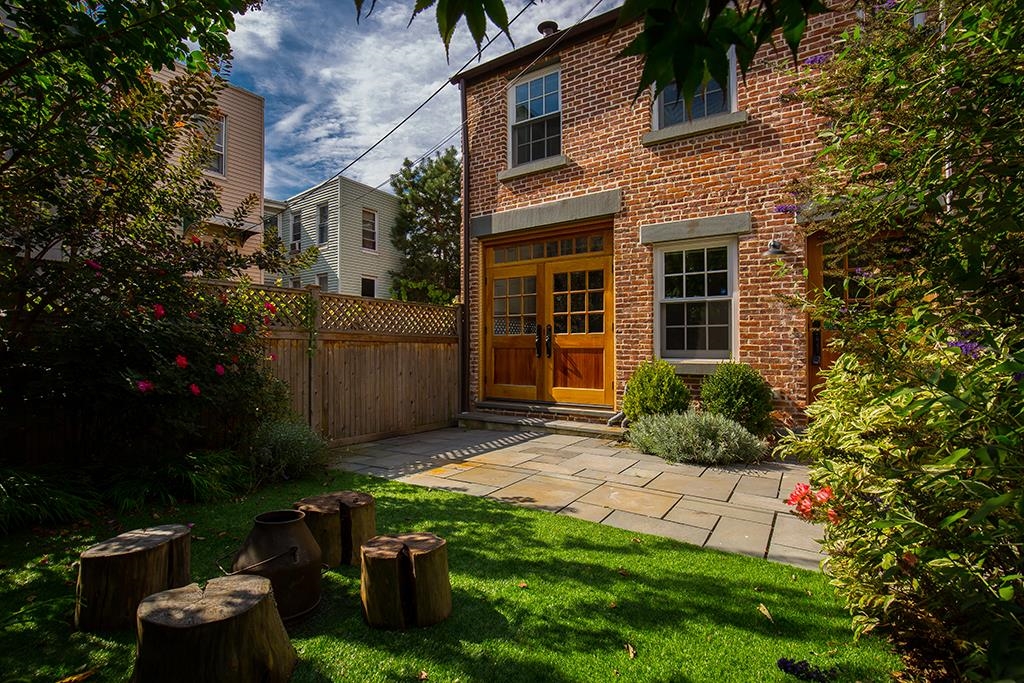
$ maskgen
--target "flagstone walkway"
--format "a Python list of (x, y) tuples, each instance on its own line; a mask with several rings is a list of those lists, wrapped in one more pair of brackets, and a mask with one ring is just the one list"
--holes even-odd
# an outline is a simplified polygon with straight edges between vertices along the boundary
[(783, 502), (796, 483), (807, 480), (807, 467), (774, 461), (750, 466), (708, 467), (670, 463), (603, 439), (523, 431), (510, 432), (451, 428), (350, 446), (336, 453), (335, 468), (414, 484), (492, 498), (639, 532), (658, 535), (701, 546), (739, 553), (815, 570), (823, 557), (818, 548), (821, 529), (794, 516)]

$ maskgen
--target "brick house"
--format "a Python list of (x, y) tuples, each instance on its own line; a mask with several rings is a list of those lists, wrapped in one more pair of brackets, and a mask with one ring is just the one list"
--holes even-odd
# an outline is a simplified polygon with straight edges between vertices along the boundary
[(397, 218), (399, 202), (396, 196), (341, 176), (337, 176), (295, 195), (284, 202), (267, 201), (276, 211), (266, 213), (271, 229), (277, 229), (284, 244), (294, 253), (316, 245), (319, 251), (316, 263), (291, 276), (267, 274), (264, 279), (269, 285), (280, 279), (282, 285), (296, 288), (316, 284), (322, 291), (356, 296), (390, 298), (391, 273), (401, 266), (401, 254), (391, 243), (391, 231)]
[[(813, 160), (817, 122), (804, 107), (781, 99), (799, 71), (787, 51), (764, 49), (744, 80), (737, 74), (726, 84), (709, 83), (688, 114), (671, 91), (655, 99), (647, 92), (633, 101), (641, 70), (640, 59), (616, 57), (638, 32), (639, 24), (615, 31), (616, 9), (456, 75), (464, 109), (464, 278), (468, 326), (468, 409), (524, 414), (558, 414), (596, 420), (612, 414), (620, 404), (624, 386), (638, 364), (653, 357), (666, 358), (693, 388), (718, 364), (730, 358), (755, 366), (774, 388), (777, 409), (800, 422), (822, 358), (820, 331), (784, 298), (807, 290), (806, 266), (812, 279), (820, 279), (820, 245), (809, 241), (791, 213), (779, 212), (787, 186)], [(815, 18), (800, 50), (807, 56), (829, 52), (841, 14)]]

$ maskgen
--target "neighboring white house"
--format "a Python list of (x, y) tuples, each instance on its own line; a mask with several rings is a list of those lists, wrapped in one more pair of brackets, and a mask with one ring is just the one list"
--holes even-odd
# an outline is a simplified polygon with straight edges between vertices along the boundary
[(278, 281), (284, 286), (297, 287), (318, 284), (323, 292), (382, 298), (390, 298), (391, 271), (398, 270), (401, 256), (391, 243), (391, 230), (398, 212), (398, 199), (390, 194), (346, 178), (338, 176), (294, 196), (282, 203), (267, 199), (267, 205), (285, 207), (276, 216), (276, 225), (283, 243), (291, 251), (302, 251), (313, 245), (319, 249), (318, 258), (312, 266), (295, 275), (267, 276), (265, 280), (268, 284)]

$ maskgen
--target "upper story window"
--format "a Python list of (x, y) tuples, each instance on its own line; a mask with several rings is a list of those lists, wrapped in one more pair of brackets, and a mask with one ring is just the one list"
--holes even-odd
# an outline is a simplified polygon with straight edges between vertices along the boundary
[(369, 209), (363, 209), (362, 214), (362, 246), (364, 250), (376, 251), (377, 247), (377, 213)]
[(302, 228), (302, 220), (301, 211), (296, 210), (292, 212), (291, 219), (291, 236), (290, 245), (292, 250), (298, 250), (301, 244)]
[(721, 84), (709, 76), (705, 82), (696, 92), (689, 112), (675, 82), (667, 86), (658, 96), (655, 101), (653, 120), (655, 129), (662, 129), (681, 124), (693, 123), (719, 115), (734, 112), (736, 108), (736, 75), (735, 54), (734, 50), (729, 52), (729, 82)]
[(658, 350), (660, 357), (670, 359), (720, 360), (736, 356), (735, 340), (737, 327), (736, 274), (736, 239), (728, 239), (681, 245), (670, 245), (656, 250), (657, 277), (656, 281)]
[(226, 119), (222, 117), (212, 124), (213, 130), (212, 141), (210, 153), (205, 165), (205, 169), (219, 174), (224, 175), (226, 171)]
[(328, 204), (322, 204), (318, 206), (318, 242), (321, 244), (328, 242), (328, 220), (329, 208)]
[(560, 74), (557, 66), (528, 75), (510, 90), (511, 161), (513, 167), (551, 157), (561, 155)]

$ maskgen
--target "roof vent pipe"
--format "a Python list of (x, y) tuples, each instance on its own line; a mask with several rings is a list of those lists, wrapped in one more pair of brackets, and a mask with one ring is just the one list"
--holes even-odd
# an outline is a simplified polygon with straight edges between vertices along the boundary
[(558, 31), (558, 25), (555, 21), (547, 20), (540, 23), (537, 27), (538, 32), (543, 36), (550, 36)]

